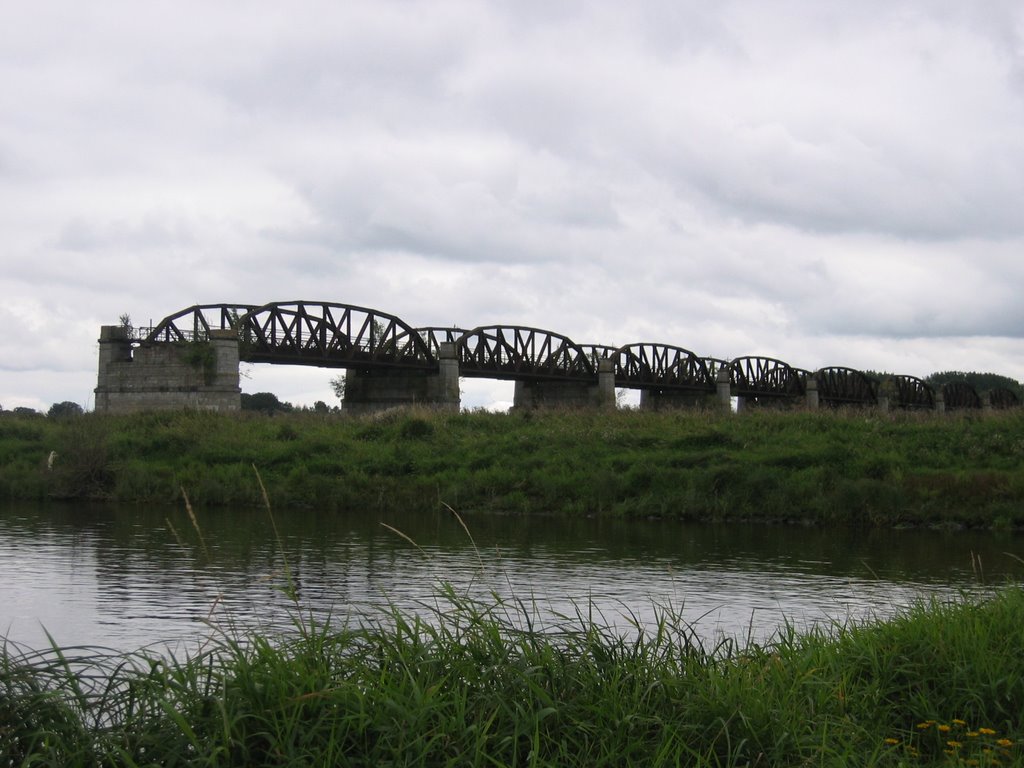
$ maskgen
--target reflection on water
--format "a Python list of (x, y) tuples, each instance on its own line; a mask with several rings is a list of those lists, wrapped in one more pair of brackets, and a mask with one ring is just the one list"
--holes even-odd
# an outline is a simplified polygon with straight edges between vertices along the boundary
[(434, 601), (439, 583), (448, 582), (461, 594), (515, 596), (530, 606), (542, 623), (552, 624), (557, 616), (591, 612), (626, 630), (632, 621), (653, 622), (659, 607), (672, 606), (709, 643), (721, 637), (764, 640), (786, 622), (797, 625), (885, 614), (922, 596), (951, 594), (1020, 577), (1024, 538), (1008, 534), (918, 531), (850, 531), (738, 525), (696, 525), (671, 522), (483, 516), (463, 517), (472, 539), (450, 512), (411, 516), (376, 512), (333, 514), (283, 512), (276, 515), (279, 540), (265, 510), (201, 512), (199, 534), (183, 510), (114, 507), (22, 506), (0, 509), (0, 634), (33, 648), (47, 644), (45, 630), (61, 645), (101, 645), (126, 651), (151, 644), (190, 648), (218, 627), (288, 627), (296, 610), (285, 591), (289, 571), (302, 608), (317, 617), (357, 622), (389, 603), (410, 612)]

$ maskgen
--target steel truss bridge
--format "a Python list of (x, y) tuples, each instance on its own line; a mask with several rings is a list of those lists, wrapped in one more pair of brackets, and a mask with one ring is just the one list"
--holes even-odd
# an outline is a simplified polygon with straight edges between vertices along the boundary
[[(516, 381), (597, 384), (599, 367), (613, 370), (615, 387), (644, 390), (667, 395), (715, 395), (719, 379), (727, 374), (732, 394), (752, 402), (776, 402), (806, 397), (809, 380), (814, 379), (820, 403), (831, 406), (878, 404), (883, 383), (856, 369), (832, 366), (811, 372), (769, 357), (744, 357), (728, 360), (700, 356), (684, 348), (660, 343), (635, 343), (622, 346), (578, 344), (563, 335), (543, 329), (509, 325), (482, 326), (469, 329), (453, 327), (412, 327), (396, 316), (375, 309), (330, 302), (291, 301), (266, 304), (214, 304), (190, 306), (165, 318), (152, 328), (138, 330), (134, 339), (142, 344), (208, 341), (212, 331), (234, 331), (238, 334), (240, 362), (298, 365), (366, 370), (437, 371), (443, 343), (453, 346), (461, 377), (506, 379)], [(906, 409), (934, 409), (938, 393), (922, 379), (901, 375), (892, 377), (887, 386), (890, 407)], [(982, 398), (965, 382), (944, 385), (941, 392), (947, 409), (982, 408)], [(992, 407), (1007, 408), (1020, 404), (1011, 390), (996, 390), (988, 394)]]

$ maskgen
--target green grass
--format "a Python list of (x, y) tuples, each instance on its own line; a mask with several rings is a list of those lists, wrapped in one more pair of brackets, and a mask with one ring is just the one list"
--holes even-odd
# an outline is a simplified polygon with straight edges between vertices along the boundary
[(129, 766), (349, 765), (354, 766), (786, 766), (1021, 765), (1024, 716), (1024, 590), (1010, 586), (989, 599), (922, 603), (887, 621), (825, 628), (800, 635), (788, 628), (763, 645), (706, 647), (671, 610), (663, 610), (655, 627), (613, 630), (582, 608), (556, 628), (531, 628), (531, 606), (512, 601), (468, 601), (447, 587), (417, 616), (386, 610), (359, 627), (326, 627), (299, 620), (290, 636), (220, 636), (208, 650), (185, 659), (163, 659), (142, 654), (110, 655), (83, 648), (32, 654), (7, 646), (0, 659), (0, 765)]
[[(270, 416), (172, 412), (56, 420), (5, 415), (0, 420), (0, 499), (101, 499), (127, 502), (180, 503), (183, 487), (202, 508), (260, 504), (251, 482), (251, 466), (257, 466), (274, 489), (277, 509), (433, 509), (443, 502), (464, 511), (789, 522), (819, 525), (1024, 527), (1024, 410), (971, 415), (858, 412), (753, 412), (737, 415), (703, 412), (568, 412), (443, 414), (400, 409), (374, 417), (355, 418), (305, 413)], [(46, 469), (50, 451), (58, 453), (52, 469)]]

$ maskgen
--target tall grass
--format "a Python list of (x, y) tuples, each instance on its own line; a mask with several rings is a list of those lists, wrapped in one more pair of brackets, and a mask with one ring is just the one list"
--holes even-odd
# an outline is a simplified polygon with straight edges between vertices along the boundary
[[(273, 416), (181, 412), (115, 416), (89, 415), (80, 420), (0, 418), (0, 498), (78, 497), (153, 503), (180, 503), (182, 486), (199, 507), (259, 505), (262, 499), (250, 480), (254, 463), (275, 490), (277, 509), (435, 509), (443, 502), (465, 511), (794, 522), (822, 525), (963, 525), (1010, 529), (1024, 527), (1024, 411), (968, 415), (882, 414), (871, 412), (753, 412), (731, 416), (705, 412), (542, 412), (534, 414), (440, 413), (404, 410), (361, 419), (298, 413)], [(55, 449), (58, 457), (50, 470), (45, 459)]]
[[(1024, 706), (1024, 589), (1011, 585), (988, 597), (922, 601), (885, 621), (823, 626), (799, 633), (789, 625), (761, 644), (724, 640), (709, 648), (672, 607), (658, 607), (654, 623), (633, 619), (625, 628), (609, 624), (590, 604), (537, 627), (535, 606), (516, 597), (471, 598), (444, 584), (415, 610), (378, 609), (355, 625), (322, 623), (303, 611), (295, 590), (284, 587), (294, 604), (294, 631), (271, 635), (210, 625), (213, 634), (200, 649), (182, 658), (146, 652), (123, 654), (92, 648), (23, 649), (7, 641), (0, 645), (0, 766), (334, 766), (584, 766), (995, 765), (1022, 764)], [(189, 521), (206, 547), (197, 516), (187, 502)], [(258, 475), (260, 494), (269, 515), (267, 492)]]
[(113, 655), (82, 649), (34, 654), (6, 645), (0, 658), (0, 765), (125, 766), (381, 765), (570, 766), (633, 765), (751, 766), (830, 765), (891, 765), (1020, 764), (1024, 729), (1024, 590), (1009, 587), (990, 599), (922, 603), (885, 622), (831, 627), (800, 635), (788, 629), (763, 645), (705, 647), (671, 610), (663, 611), (654, 627), (624, 633), (590, 617), (587, 607), (544, 632), (530, 626), (531, 607), (512, 600), (473, 601), (446, 587), (416, 615), (386, 610), (358, 628), (320, 626), (301, 620), (288, 636), (221, 636), (211, 649), (187, 659), (163, 659), (141, 654)]

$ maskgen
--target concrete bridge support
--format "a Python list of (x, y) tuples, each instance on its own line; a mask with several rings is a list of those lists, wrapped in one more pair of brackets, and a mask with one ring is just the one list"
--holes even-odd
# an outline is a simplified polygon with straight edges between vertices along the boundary
[(373, 369), (367, 370), (349, 369), (346, 373), (342, 411), (347, 414), (358, 415), (377, 412), (396, 407), (414, 405), (456, 412), (460, 409), (459, 367), (454, 344), (442, 342), (439, 346), (439, 366), (437, 372), (429, 371)]
[(239, 362), (238, 339), (234, 331), (213, 330), (209, 341), (173, 343), (143, 343), (134, 347), (125, 329), (119, 326), (101, 326), (97, 385), (95, 392), (95, 408), (97, 412), (122, 413), (152, 410), (192, 409), (222, 411), (240, 411)]
[(679, 408), (693, 408), (712, 407), (716, 405), (719, 399), (718, 395), (699, 392), (689, 392), (666, 390), (641, 390), (639, 405), (641, 410), (657, 410)]
[(812, 376), (807, 377), (805, 393), (806, 401), (807, 409), (814, 410), (818, 409), (820, 404), (817, 380)]
[(600, 360), (598, 368), (598, 381), (597, 385), (580, 382), (544, 381), (515, 381), (513, 409), (557, 408), (616, 408), (614, 372), (614, 363), (610, 360)]
[(729, 369), (723, 368), (718, 371), (716, 378), (716, 396), (719, 403), (727, 412), (731, 412), (732, 408), (731, 385)]

